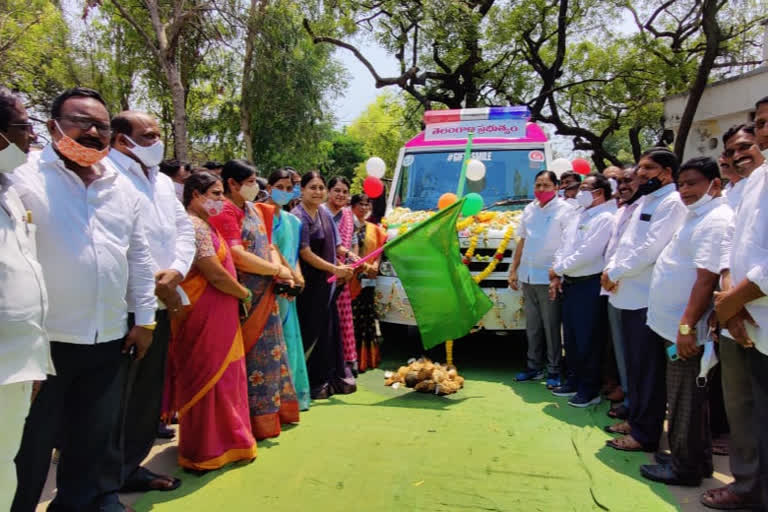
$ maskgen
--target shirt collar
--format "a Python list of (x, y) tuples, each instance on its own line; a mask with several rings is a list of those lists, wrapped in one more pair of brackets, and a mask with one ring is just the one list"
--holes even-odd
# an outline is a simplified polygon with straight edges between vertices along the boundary
[(676, 183), (672, 182), (651, 193), (650, 195), (656, 197), (661, 197), (673, 192), (676, 191)]
[(133, 159), (123, 153), (112, 148), (109, 153), (108, 157), (121, 169), (125, 171), (133, 174), (141, 178), (147, 179), (152, 183), (155, 183), (159, 167), (157, 166), (151, 167), (147, 169), (148, 173), (146, 176), (141, 165)]
[[(72, 171), (67, 168), (64, 162), (59, 156), (53, 148), (52, 144), (48, 143), (42, 150), (40, 160), (41, 164), (46, 164), (67, 172), (74, 174)], [(107, 156), (95, 165), (97, 167), (102, 171), (101, 176), (97, 181), (102, 180), (113, 180), (117, 177), (118, 173), (114, 167), (109, 161)], [(41, 165), (40, 170), (45, 169), (47, 165)]]
[(615, 212), (616, 210), (615, 202), (611, 201), (607, 201), (597, 206), (587, 209), (582, 212), (586, 217), (590, 218), (596, 216), (602, 212), (611, 211)]

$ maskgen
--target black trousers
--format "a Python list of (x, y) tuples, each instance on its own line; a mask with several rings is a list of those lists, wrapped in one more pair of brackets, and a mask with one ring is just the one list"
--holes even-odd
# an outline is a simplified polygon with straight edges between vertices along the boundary
[[(153, 342), (142, 360), (131, 363), (126, 384), (123, 414), (123, 436), (124, 448), (122, 461), (124, 482), (140, 476), (137, 471), (151, 449), (157, 436), (157, 431), (161, 413), (165, 374), (170, 334), (170, 322), (167, 310), (157, 310), (156, 315), (157, 326), (153, 334)], [(132, 313), (129, 317), (129, 328), (134, 326), (134, 318)]]
[[(701, 355), (685, 360), (667, 361), (666, 387), (670, 413), (668, 437), (672, 456), (672, 466), (681, 477), (703, 478), (713, 470), (712, 451), (712, 441), (709, 421), (708, 386), (701, 387), (697, 386), (697, 378), (700, 370)], [(719, 380), (713, 384), (719, 385)]]
[(606, 298), (600, 296), (600, 275), (590, 278), (571, 282), (566, 276), (563, 286), (562, 313), (564, 340), (569, 383), (575, 386), (579, 395), (590, 399), (598, 395), (601, 383), (601, 363), (605, 331), (602, 326), (607, 326)]
[(120, 460), (120, 405), (122, 398), (125, 363), (128, 357), (122, 354), (122, 339), (105, 343), (84, 345), (58, 342), (51, 342), (51, 353), (57, 376), (48, 376), (32, 405), (26, 421), (20, 449), (15, 459), (18, 483), (11, 512), (34, 512), (36, 508), (46, 481), (53, 449), (58, 442), (61, 456), (57, 468), (57, 495), (48, 510), (53, 511), (79, 512), (86, 511), (102, 500), (110, 498), (120, 488), (121, 468), (117, 464), (105, 465), (103, 459)]
[(663, 425), (666, 409), (666, 363), (665, 340), (652, 331), (646, 324), (647, 308), (636, 310), (620, 310), (624, 337), (625, 357), (627, 371), (628, 391), (630, 398), (629, 416), (628, 420), (631, 427), (632, 437), (648, 449), (653, 450), (657, 449), (663, 429)]
[(768, 511), (768, 357), (755, 348), (748, 350), (753, 390), (755, 418), (754, 433), (758, 438), (758, 449), (759, 465), (758, 474), (763, 510)]

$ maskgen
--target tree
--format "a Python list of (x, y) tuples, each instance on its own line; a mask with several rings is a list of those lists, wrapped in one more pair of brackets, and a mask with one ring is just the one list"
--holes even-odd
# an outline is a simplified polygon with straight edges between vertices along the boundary
[(331, 146), (325, 161), (319, 166), (321, 171), (326, 177), (343, 176), (352, 181), (355, 176), (355, 170), (358, 165), (366, 159), (367, 155), (364, 147), (364, 143), (358, 138), (352, 136), (344, 132), (335, 133), (331, 141)]

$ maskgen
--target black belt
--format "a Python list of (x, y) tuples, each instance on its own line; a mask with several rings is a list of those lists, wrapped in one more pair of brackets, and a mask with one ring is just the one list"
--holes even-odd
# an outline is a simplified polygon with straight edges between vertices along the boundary
[(601, 277), (602, 273), (598, 273), (593, 275), (574, 277), (565, 275), (564, 274), (563, 279), (564, 284), (571, 284), (584, 281), (590, 280)]

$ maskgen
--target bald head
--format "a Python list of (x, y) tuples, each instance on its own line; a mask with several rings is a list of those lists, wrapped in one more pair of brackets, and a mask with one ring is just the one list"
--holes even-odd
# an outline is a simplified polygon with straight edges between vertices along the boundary
[(145, 112), (133, 111), (123, 111), (112, 119), (111, 123), (112, 133), (111, 144), (114, 149), (128, 156), (141, 164), (144, 163), (130, 150), (138, 145), (145, 147), (152, 146), (161, 140), (162, 136), (159, 126), (155, 118)]
[(607, 178), (612, 178), (618, 181), (623, 175), (624, 170), (622, 168), (615, 166), (609, 166), (601, 173)]

